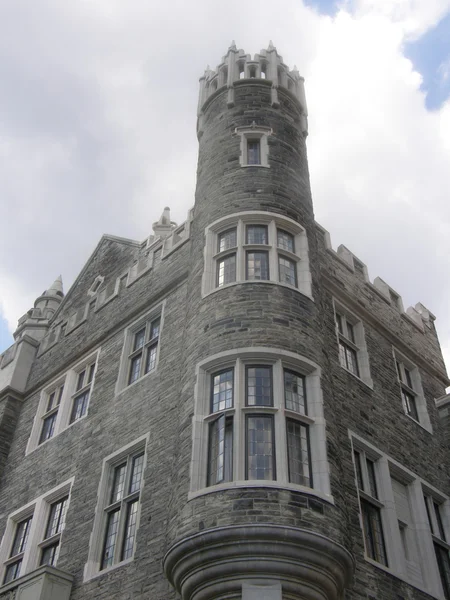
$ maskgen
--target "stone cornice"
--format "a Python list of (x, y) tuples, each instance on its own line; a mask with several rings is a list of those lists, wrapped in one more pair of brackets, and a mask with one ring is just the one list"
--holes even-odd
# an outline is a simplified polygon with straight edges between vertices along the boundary
[(358, 303), (357, 300), (336, 284), (327, 274), (322, 274), (323, 282), (336, 298), (343, 302), (346, 306), (357, 314), (376, 329), (403, 354), (409, 358), (417, 365), (441, 381), (446, 386), (450, 386), (450, 380), (443, 371), (435, 367), (427, 361), (410, 346), (388, 328), (372, 313)]
[(256, 579), (272, 583), (276, 581), (282, 582), (283, 594), (292, 594), (305, 600), (337, 600), (342, 597), (343, 590), (350, 584), (354, 569), (354, 560), (345, 548), (329, 538), (309, 530), (270, 524), (248, 524), (248, 525), (214, 528), (188, 537), (174, 544), (166, 554), (163, 561), (166, 576), (184, 600), (220, 600), (240, 593), (243, 582)]

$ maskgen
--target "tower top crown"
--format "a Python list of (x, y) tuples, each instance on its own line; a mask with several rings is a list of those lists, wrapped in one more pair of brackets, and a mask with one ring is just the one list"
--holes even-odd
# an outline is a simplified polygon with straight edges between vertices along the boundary
[[(225, 87), (232, 91), (235, 83), (241, 80), (266, 80), (275, 91), (279, 88), (284, 88), (290, 91), (301, 105), (303, 115), (307, 117), (307, 109), (304, 88), (304, 78), (299, 75), (296, 65), (291, 71), (281, 58), (271, 40), (267, 49), (263, 49), (253, 57), (242, 49), (238, 49), (233, 40), (226, 54), (222, 58), (222, 62), (213, 71), (208, 66), (200, 80), (200, 88), (198, 110), (198, 115), (201, 115), (203, 106), (207, 99), (219, 89)], [(231, 91), (228, 103), (233, 104), (233, 95)]]

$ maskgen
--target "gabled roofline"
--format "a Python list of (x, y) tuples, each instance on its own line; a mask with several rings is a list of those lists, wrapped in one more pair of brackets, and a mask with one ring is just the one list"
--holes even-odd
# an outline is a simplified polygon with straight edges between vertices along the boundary
[(62, 301), (49, 322), (49, 324), (53, 323), (66, 303), (66, 300), (70, 295), (72, 291), (78, 284), (104, 241), (112, 241), (121, 244), (140, 248), (142, 242), (109, 234), (103, 234), (93, 251), (85, 263), (83, 267), (64, 297)]

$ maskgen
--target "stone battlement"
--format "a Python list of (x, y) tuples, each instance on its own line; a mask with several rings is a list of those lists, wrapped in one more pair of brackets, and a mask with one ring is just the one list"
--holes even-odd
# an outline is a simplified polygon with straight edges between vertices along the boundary
[(316, 223), (318, 230), (323, 236), (326, 250), (330, 253), (369, 286), (384, 300), (393, 307), (404, 317), (411, 322), (423, 332), (425, 327), (431, 328), (432, 322), (436, 319), (435, 315), (420, 302), (416, 303), (414, 307), (411, 306), (405, 309), (401, 295), (378, 276), (372, 281), (370, 280), (367, 266), (346, 247), (342, 243), (335, 251), (332, 246), (330, 233), (324, 228), (320, 224)]

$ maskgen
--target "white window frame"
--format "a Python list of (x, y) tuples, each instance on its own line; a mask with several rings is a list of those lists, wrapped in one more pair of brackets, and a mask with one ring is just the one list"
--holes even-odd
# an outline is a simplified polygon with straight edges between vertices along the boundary
[[(205, 235), (205, 246), (204, 250), (205, 266), (202, 282), (202, 297), (234, 285), (243, 283), (260, 284), (276, 284), (299, 292), (312, 299), (312, 283), (309, 265), (309, 255), (307, 235), (305, 229), (294, 220), (279, 214), (262, 211), (245, 211), (224, 217), (216, 221), (206, 228)], [(248, 280), (246, 272), (246, 254), (250, 251), (263, 251), (268, 253), (269, 267), (269, 280)], [(236, 257), (236, 280), (219, 287), (217, 283), (217, 275), (218, 261), (234, 253)], [(296, 264), (296, 286), (279, 281), (279, 257), (285, 257)], [(263, 225), (267, 227), (268, 233), (268, 244), (246, 244), (246, 227), (252, 225)], [(236, 228), (236, 234), (237, 243), (236, 247), (219, 252), (219, 235), (232, 228)], [(283, 230), (292, 235), (294, 239), (294, 253), (277, 245), (277, 230)]]
[(105, 278), (102, 276), (98, 275), (94, 280), (87, 293), (89, 297), (90, 296), (93, 297), (97, 295), (101, 288)]
[[(144, 452), (144, 458), (136, 525), (136, 536), (139, 530), (142, 501), (142, 496), (144, 488), (144, 475), (147, 464), (147, 447), (149, 440), (149, 434), (142, 436), (118, 450), (103, 459), (101, 476), (98, 489), (97, 502), (92, 532), (90, 538), (88, 555), (88, 559), (84, 568), (84, 581), (101, 576), (127, 564), (133, 561), (136, 548), (136, 537), (134, 543), (133, 557), (115, 563), (109, 567), (100, 570), (106, 531), (107, 519), (105, 509), (108, 505), (108, 496), (111, 490), (112, 480), (115, 467), (129, 457), (140, 452)], [(122, 539), (121, 537), (117, 544), (121, 543)]]
[[(126, 328), (124, 332), (124, 341), (116, 385), (115, 394), (117, 395), (131, 388), (157, 372), (161, 345), (161, 339), (164, 323), (164, 309), (166, 301), (164, 300), (140, 317)], [(157, 345), (155, 367), (146, 373), (145, 372), (132, 383), (128, 383), (130, 371), (131, 361), (130, 357), (133, 353), (134, 336), (140, 330), (145, 327), (148, 329), (156, 319), (160, 319), (159, 335), (156, 344)], [(154, 340), (146, 339), (145, 346), (155, 345)], [(144, 368), (142, 363), (141, 368), (142, 372)]]
[[(240, 163), (241, 167), (271, 168), (268, 161), (269, 153), (268, 136), (272, 135), (273, 131), (271, 128), (257, 125), (255, 122), (250, 126), (237, 127), (234, 133), (240, 137)], [(248, 164), (248, 142), (258, 140), (260, 144), (260, 164)]]
[[(434, 433), (432, 427), (423, 390), (420, 373), (416, 365), (413, 363), (400, 352), (393, 347), (394, 367), (396, 376), (400, 389), (400, 400), (405, 416), (409, 418), (413, 422), (420, 426), (430, 433)], [(411, 415), (408, 414), (403, 400), (402, 389), (415, 397), (415, 403), (418, 415), (418, 420), (414, 419)], [(413, 385), (412, 389), (406, 382), (406, 377), (404, 374), (405, 367), (410, 373)], [(402, 379), (400, 378), (397, 367), (398, 362), (402, 376)]]
[[(89, 408), (95, 383), (95, 380), (101, 348), (99, 348), (82, 359), (62, 375), (55, 379), (41, 391), (39, 403), (26, 449), (26, 455), (47, 444), (65, 430), (86, 418), (89, 412)], [(39, 443), (45, 418), (52, 412), (47, 410), (50, 395), (55, 389), (59, 389), (62, 385), (64, 388), (57, 413), (53, 434), (50, 438)], [(89, 397), (86, 409), (85, 414), (80, 417), (71, 423), (70, 421), (73, 405), (75, 398), (86, 392), (89, 392)], [(91, 381), (79, 390), (75, 389), (77, 388), (78, 375), (84, 370), (95, 364)]]
[[(72, 486), (74, 482), (74, 477), (72, 477), (9, 515), (7, 519), (5, 530), (0, 547), (0, 595), (4, 579), (7, 566), (10, 562), (9, 557), (14, 540), (17, 524), (32, 515), (32, 520), (25, 549), (23, 555), (19, 577), (12, 581), (18, 581), (22, 576), (39, 568), (42, 550), (48, 545), (48, 540), (44, 540), (47, 525), (50, 512), (51, 505), (64, 497), (68, 497), (65, 516), (67, 518), (70, 502)], [(61, 532), (51, 539), (55, 541), (59, 540), (60, 548), (63, 541), (64, 525)]]
[[(322, 498), (332, 503), (326, 445), (326, 423), (323, 414), (323, 400), (320, 380), (322, 371), (318, 365), (306, 358), (290, 352), (273, 348), (254, 347), (226, 351), (208, 358), (197, 365), (197, 381), (195, 389), (195, 411), (193, 419), (193, 451), (191, 465), (191, 485), (189, 499), (221, 489), (241, 487), (280, 487), (299, 491)], [(235, 408), (226, 411), (234, 417), (233, 453), (233, 481), (207, 486), (209, 424), (214, 418), (210, 411), (211, 375), (229, 367), (234, 367)], [(276, 480), (245, 480), (245, 414), (272, 414), (274, 418), (276, 465)], [(289, 482), (286, 443), (286, 421), (290, 417), (309, 426), (310, 438), (310, 460), (313, 488)], [(273, 387), (274, 407), (245, 407), (245, 369), (245, 365), (273, 365)], [(308, 415), (300, 415), (284, 408), (283, 369), (288, 369), (304, 376), (308, 410)]]
[[(341, 367), (346, 371), (372, 389), (373, 387), (373, 381), (371, 377), (369, 356), (367, 348), (363, 323), (360, 318), (341, 303), (337, 299), (333, 298), (334, 315), (336, 336), (338, 344), (338, 360)], [(343, 345), (351, 348), (355, 350), (359, 374), (354, 373), (342, 364), (341, 358), (339, 350), (341, 341)], [(354, 342), (348, 337), (347, 328), (347, 322), (352, 325), (355, 338)], [(337, 317), (338, 313), (341, 317), (343, 325), (343, 333), (339, 332)]]
[[(365, 555), (365, 560), (374, 566), (395, 576), (415, 587), (442, 600), (444, 599), (437, 563), (435, 556), (432, 537), (424, 500), (424, 493), (433, 496), (443, 507), (443, 522), (447, 537), (450, 533), (450, 499), (411, 471), (349, 429), (349, 435), (352, 446), (352, 457), (354, 461), (354, 451), (365, 453), (374, 463), (378, 489), (378, 493), (388, 566), (382, 564)], [(412, 578), (408, 569), (408, 560), (406, 556), (399, 524), (401, 520), (397, 514), (392, 479), (397, 480), (407, 488), (411, 517), (411, 523), (407, 523), (411, 539), (415, 541), (414, 556), (416, 565), (421, 567), (422, 585), (416, 579)], [(364, 540), (363, 526), (360, 509), (361, 534)], [(358, 490), (357, 478), (355, 469), (355, 485)]]

